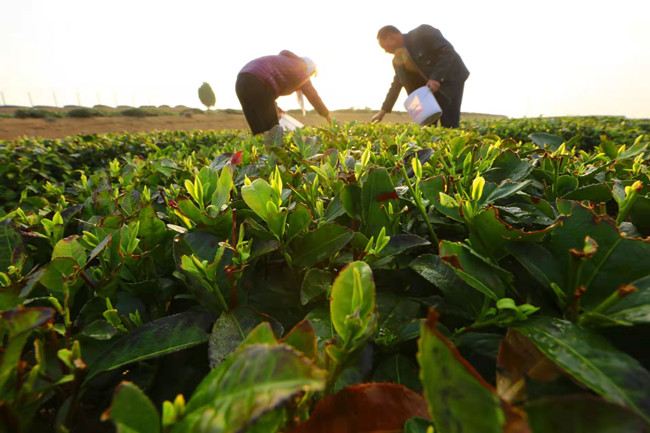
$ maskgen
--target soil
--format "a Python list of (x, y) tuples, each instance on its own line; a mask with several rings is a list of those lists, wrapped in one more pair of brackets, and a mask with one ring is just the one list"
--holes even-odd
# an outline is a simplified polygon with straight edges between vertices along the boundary
[[(179, 114), (146, 117), (115, 116), (105, 117), (75, 118), (65, 117), (30, 118), (24, 119), (9, 117), (0, 117), (0, 140), (13, 140), (24, 137), (59, 138), (80, 134), (96, 134), (130, 132), (148, 132), (170, 130), (212, 130), (235, 129), (249, 130), (244, 115), (236, 112), (216, 111), (205, 114), (199, 114), (194, 110), (185, 110), (177, 109)], [(367, 111), (344, 110), (332, 112), (333, 118), (340, 122), (358, 121), (369, 122), (374, 113)], [(313, 126), (325, 125), (326, 121), (315, 113), (308, 113), (303, 118), (302, 114), (289, 113), (295, 118), (306, 125)], [(389, 113), (385, 118), (384, 122), (401, 123), (407, 122), (411, 120), (405, 112)], [(13, 116), (18, 107), (0, 107), (0, 115)], [(34, 107), (50, 111), (65, 110), (49, 107)]]
[[(61, 117), (31, 118), (23, 119), (13, 117), (16, 110), (23, 107), (0, 106), (0, 140), (15, 140), (23, 137), (60, 138), (80, 134), (128, 133), (174, 130), (213, 130), (236, 129), (250, 131), (243, 115), (235, 110), (220, 110), (207, 112), (182, 106), (144, 107), (140, 108), (152, 108), (170, 113), (170, 115), (144, 117), (116, 116), (81, 118)], [(353, 121), (370, 122), (375, 112), (367, 110), (339, 110), (332, 112), (332, 117), (341, 123)], [(308, 126), (324, 126), (327, 122), (314, 112), (309, 112), (303, 117), (301, 113), (289, 112), (291, 116)], [(406, 112), (394, 112), (386, 115), (383, 123), (409, 123), (411, 119)], [(470, 113), (463, 113), (462, 118), (482, 118), (505, 117), (493, 115)], [(65, 108), (49, 107), (33, 107), (55, 113), (78, 108), (70, 106)], [(102, 106), (94, 107), (105, 112), (117, 111), (133, 107), (120, 107), (114, 108)]]

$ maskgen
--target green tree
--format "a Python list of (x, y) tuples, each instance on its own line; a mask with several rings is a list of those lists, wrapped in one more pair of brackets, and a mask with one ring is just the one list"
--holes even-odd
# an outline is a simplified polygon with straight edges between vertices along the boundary
[(207, 82), (203, 82), (198, 91), (199, 98), (203, 105), (205, 105), (208, 110), (213, 106), (214, 106), (216, 102), (216, 98), (214, 93), (211, 87)]

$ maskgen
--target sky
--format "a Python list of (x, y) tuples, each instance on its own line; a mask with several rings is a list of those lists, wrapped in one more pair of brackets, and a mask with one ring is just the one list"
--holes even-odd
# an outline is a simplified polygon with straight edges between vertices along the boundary
[[(462, 111), (521, 117), (580, 115), (620, 115), (632, 118), (650, 118), (650, 3), (646, 0), (550, 0), (534, 2), (524, 0), (388, 1), (311, 1), (125, 0), (105, 2), (82, 0), (7, 0), (0, 2), (0, 105), (40, 106), (93, 105), (182, 105), (204, 109), (198, 98), (198, 89), (204, 81), (212, 86), (217, 99), (216, 108), (241, 108), (234, 89), (237, 73), (251, 59), (288, 49), (299, 55), (311, 57), (318, 65), (319, 73), (312, 82), (329, 110), (352, 108), (380, 109), (393, 76), (391, 57), (376, 44), (377, 29), (390, 23), (405, 33), (423, 23), (438, 28), (463, 59), (471, 74), (465, 85)], [(284, 109), (298, 108), (295, 96), (280, 97), (277, 104)], [(403, 90), (394, 110), (402, 110), (406, 95)]]

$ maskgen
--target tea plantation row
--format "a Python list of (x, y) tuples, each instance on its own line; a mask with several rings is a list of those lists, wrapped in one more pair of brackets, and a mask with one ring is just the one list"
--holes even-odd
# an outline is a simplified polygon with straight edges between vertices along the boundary
[(76, 136), (61, 140), (26, 139), (0, 143), (0, 428), (7, 431), (270, 432), (345, 431), (468, 432), (646, 431), (650, 425), (650, 356), (644, 343), (650, 335), (650, 198), (648, 121), (612, 118), (565, 118), (466, 122), (459, 131), (403, 125), (345, 124), (284, 134), (278, 129), (261, 138), (237, 131)]

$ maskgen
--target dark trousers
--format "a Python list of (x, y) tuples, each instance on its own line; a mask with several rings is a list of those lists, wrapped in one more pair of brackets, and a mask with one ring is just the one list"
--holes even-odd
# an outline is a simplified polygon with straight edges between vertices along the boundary
[(242, 107), (244, 114), (253, 134), (261, 133), (269, 130), (274, 126), (279, 124), (279, 120), (276, 107), (275, 96), (273, 89), (253, 74), (246, 73), (242, 73), (238, 75), (236, 82), (236, 92)]
[(434, 94), (442, 110), (442, 115), (440, 119), (440, 124), (444, 127), (455, 128), (459, 127), (462, 100), (464, 88), (464, 81), (459, 82), (446, 82), (441, 85), (440, 89), (436, 92)]
[[(446, 127), (455, 128), (459, 127), (461, 105), (464, 88), (464, 81), (456, 82), (452, 82), (446, 81), (437, 92), (433, 93), (443, 113), (440, 119), (441, 126)], [(399, 68), (395, 68), (398, 78), (407, 92), (408, 95), (418, 88), (426, 85), (426, 81), (421, 74), (407, 70), (403, 67)]]

